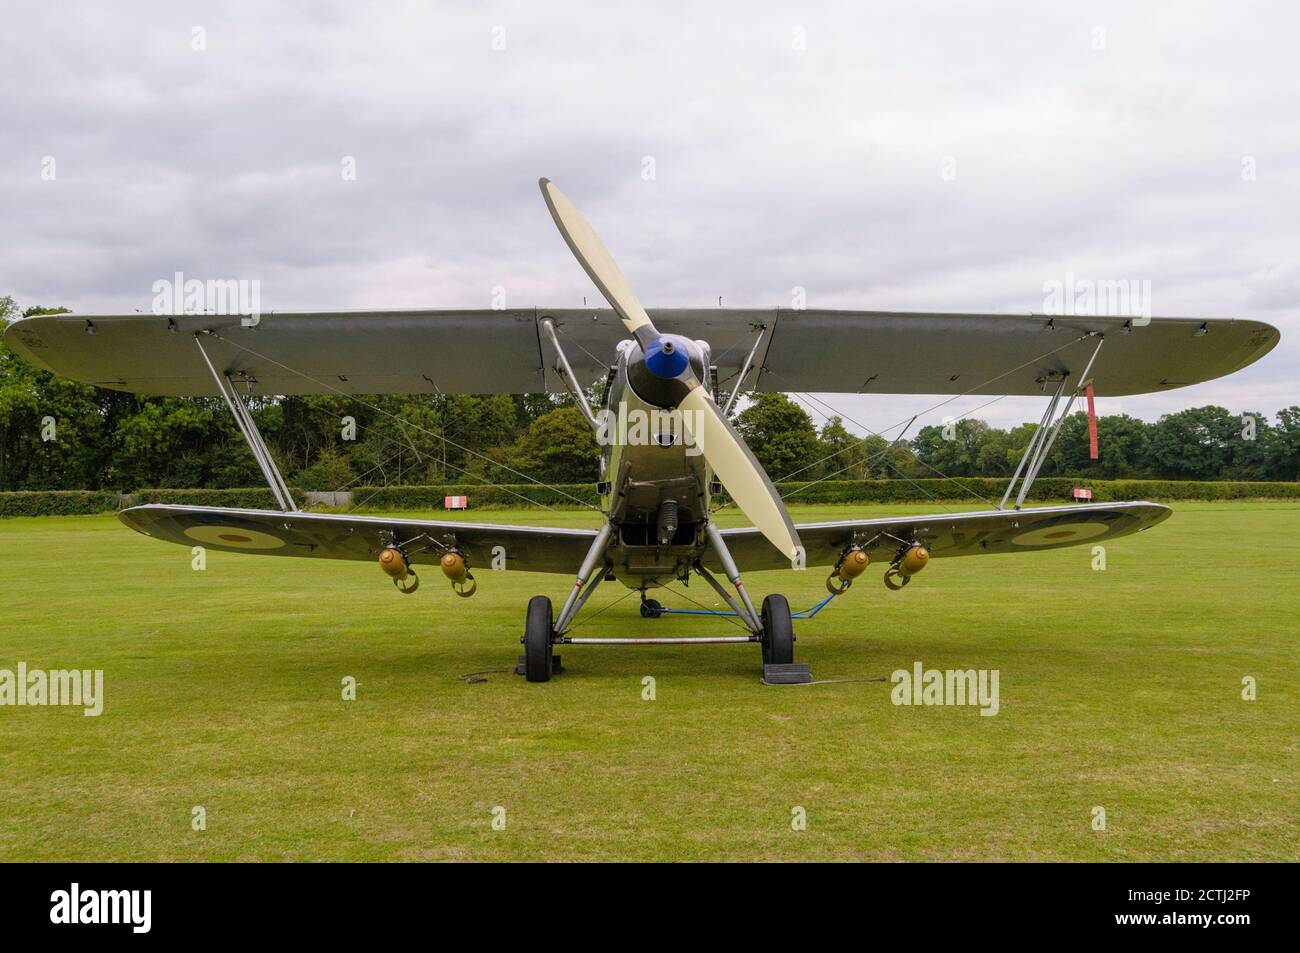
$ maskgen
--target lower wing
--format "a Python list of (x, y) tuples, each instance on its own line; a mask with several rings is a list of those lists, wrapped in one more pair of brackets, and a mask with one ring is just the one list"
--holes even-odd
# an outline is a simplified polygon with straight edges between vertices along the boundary
[[(875, 560), (891, 561), (904, 547), (917, 542), (927, 547), (932, 557), (1025, 552), (1107, 541), (1152, 527), (1172, 514), (1167, 506), (1146, 502), (1052, 506), (1022, 510), (999, 510), (795, 525), (804, 546), (807, 566), (834, 565), (847, 547), (857, 544)], [(721, 531), (741, 570), (789, 569), (791, 564), (767, 543), (756, 528), (740, 528)]]
[(574, 574), (596, 535), (596, 530), (535, 527), (332, 514), (152, 504), (129, 508), (117, 514), (125, 524), (143, 534), (171, 542), (221, 551), (338, 559), (373, 560), (385, 546), (399, 545), (417, 565), (436, 563), (447, 547), (459, 550), (473, 567), (494, 566), (494, 557), (504, 558), (504, 568), (528, 571)]
[[(120, 511), (120, 520), (145, 535), (188, 546), (200, 545), (218, 551), (372, 561), (388, 545), (399, 545), (416, 564), (435, 563), (446, 548), (456, 548), (475, 567), (492, 566), (494, 557), (504, 557), (506, 569), (574, 574), (596, 536), (596, 530), (536, 527), (333, 514), (150, 504)], [(1172, 514), (1167, 506), (1145, 502), (1040, 507), (1021, 511), (986, 511), (796, 525), (809, 567), (835, 564), (847, 546), (858, 545), (876, 561), (890, 562), (903, 547), (917, 542), (927, 547), (933, 557), (1022, 552), (1104, 542), (1152, 527)], [(721, 530), (740, 569), (748, 571), (792, 568), (755, 527)], [(704, 564), (717, 568), (710, 552)]]

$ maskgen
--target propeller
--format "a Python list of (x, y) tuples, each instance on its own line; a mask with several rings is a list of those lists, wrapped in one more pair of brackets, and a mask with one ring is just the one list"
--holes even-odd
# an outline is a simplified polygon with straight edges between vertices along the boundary
[(550, 180), (543, 178), (538, 182), (551, 215), (572, 253), (642, 348), (648, 370), (659, 378), (672, 382), (676, 403), (688, 428), (702, 431), (691, 434), (712, 469), (743, 512), (778, 550), (794, 561), (803, 550), (786, 508), (759, 462), (717, 406), (693, 370), (685, 349), (657, 331), (614, 259), (587, 220), (572, 203)]

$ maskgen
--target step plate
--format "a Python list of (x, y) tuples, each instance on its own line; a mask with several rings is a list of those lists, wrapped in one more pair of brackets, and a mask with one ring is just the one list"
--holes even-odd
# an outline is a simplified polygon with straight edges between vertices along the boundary
[(809, 663), (792, 663), (790, 664), (764, 664), (764, 682), (771, 684), (806, 684), (813, 681)]
[[(564, 670), (561, 664), (561, 656), (558, 654), (552, 654), (552, 674), (561, 674)], [(517, 665), (515, 671), (516, 675), (524, 676), (526, 673), (525, 669), (526, 661), (525, 656), (521, 655), (517, 657)]]

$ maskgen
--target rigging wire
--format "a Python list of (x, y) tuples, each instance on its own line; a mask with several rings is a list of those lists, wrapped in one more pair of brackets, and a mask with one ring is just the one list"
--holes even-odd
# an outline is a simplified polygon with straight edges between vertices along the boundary
[[(941, 502), (937, 496), (930, 492), (927, 488), (914, 478), (905, 473), (898, 467), (889, 460), (887, 455), (885, 455), (883, 462), (886, 467), (897, 475), (897, 477), (910, 484), (920, 491), (942, 509), (946, 512), (952, 512), (952, 510)], [(881, 454), (885, 454), (890, 450), (896, 449), (900, 444), (903, 435), (907, 428), (904, 428), (897, 439)], [(823, 411), (817, 411), (815, 407), (814, 410), (820, 414), (829, 422), (830, 418)], [(915, 451), (910, 448), (903, 448), (912, 453), (913, 457), (922, 462), (916, 456)], [(808, 484), (808, 486), (815, 485), (821, 481), (821, 480)], [(799, 396), (809, 396), (806, 393)], [(906, 427), (910, 427), (911, 423), (910, 421)], [(914, 415), (912, 422), (917, 418)], [(939, 472), (936, 468), (934, 472)], [(951, 479), (946, 476), (945, 479)]]
[[(913, 415), (911, 419), (926, 415), (952, 402), (968, 396), (1017, 371), (1034, 364), (1090, 337), (1090, 334), (1086, 333), (1062, 345), (1024, 362), (970, 388), (963, 392), (949, 397)], [(870, 435), (880, 436), (906, 422), (901, 420), (885, 428), (879, 433), (848, 416), (840, 413), (828, 404), (813, 397), (809, 394), (803, 393), (806, 398), (821, 404), (840, 416), (866, 431)], [(780, 478), (785, 480), (807, 468), (845, 451), (847, 447), (813, 463)], [(778, 372), (769, 368), (765, 368), (771, 375), (785, 380), (786, 378)], [(1001, 395), (993, 400), (974, 409), (976, 410), (1002, 399), (1007, 395)]]
[[(878, 432), (847, 415), (842, 413), (828, 403), (805, 392), (793, 392), (811, 402), (819, 404), (844, 419), (866, 431), (869, 436), (879, 436), (904, 424), (910, 426), (911, 422), (923, 415), (928, 414), (954, 401), (970, 395), (1007, 376), (1091, 337), (1091, 334), (1085, 333), (1057, 347), (1007, 370), (958, 394), (949, 397), (912, 416), (909, 421), (900, 421)], [(942, 478), (951, 481), (987, 504), (992, 505), (992, 501), (920, 458), (914, 449), (909, 449), (916, 461)], [(851, 444), (781, 477), (776, 482), (784, 481), (816, 465), (847, 451), (855, 445)], [(962, 415), (967, 416), (1006, 397), (1001, 395)], [(909, 478), (886, 460), (886, 465), (905, 480)], [(787, 380), (784, 376), (769, 367), (764, 369), (778, 379)], [(937, 501), (935, 497), (918, 484), (913, 484)], [(716, 508), (721, 509), (731, 505), (735, 501), (729, 501)], [(825, 418), (824, 413), (817, 411)]]
[[(668, 586), (664, 586), (665, 590), (674, 594), (679, 595), (699, 608), (707, 611), (711, 613), (718, 613), (718, 610), (714, 609), (695, 599), (685, 592), (676, 590)], [(734, 616), (717, 614), (716, 617), (724, 620), (740, 628), (747, 633), (751, 633), (750, 629), (739, 621)]]
[(603, 368), (608, 368), (609, 361), (602, 361), (589, 350), (579, 341), (572, 337), (559, 325), (552, 319), (552, 326), (557, 332), (561, 334), (571, 343), (580, 349), (590, 359), (597, 365)]
[[(913, 447), (905, 448), (918, 463), (935, 473), (945, 480), (949, 480), (976, 497), (992, 506), (992, 502), (956, 479), (944, 473), (939, 469), (921, 458)], [(938, 498), (927, 492), (923, 486), (905, 474), (886, 458), (885, 465), (895, 472), (899, 477), (911, 483), (936, 502)], [(858, 426), (863, 426), (857, 421), (839, 414), (834, 408), (806, 393), (802, 393), (798, 395), (827, 407), (831, 412), (848, 420)], [(829, 421), (829, 417), (823, 411), (816, 411)], [(913, 422), (920, 415), (912, 417)], [(951, 512), (947, 507), (943, 507), (947, 511)]]
[[(843, 472), (854, 467), (865, 467), (874, 460), (879, 459), (890, 451), (896, 449), (907, 431), (918, 417), (914, 417), (909, 421), (907, 421), (907, 425), (897, 437), (893, 439), (893, 442), (883, 450), (879, 450), (864, 460), (854, 460), (854, 462), (846, 464), (835, 471), (833, 471), (825, 476), (819, 478), (808, 484), (804, 484), (799, 488), (789, 491), (789, 493), (780, 499), (788, 499), (797, 493), (801, 493), (805, 490), (838, 476)], [(1001, 397), (996, 397), (991, 400), (987, 400), (978, 407), (973, 407), (958, 417), (953, 417), (953, 420), (964, 420), (972, 414), (983, 410), (991, 404), (995, 404), (1001, 399), (1006, 397), (1006, 393), (999, 396)], [(841, 447), (843, 448), (823, 457), (818, 463), (822, 463), (832, 458), (832, 456), (838, 456), (850, 448), (848, 447)], [(907, 477), (895, 467), (888, 463), (884, 463), (900, 476)], [(793, 473), (802, 473), (808, 467), (802, 467)], [(915, 452), (910, 450), (910, 447), (903, 448), (915, 456)], [(788, 480), (791, 475), (781, 477), (781, 480)], [(948, 477), (955, 482), (957, 477)], [(892, 430), (894, 426), (889, 426), (888, 430)], [(918, 463), (921, 461), (918, 458)], [(983, 501), (986, 503), (990, 501)], [(924, 488), (919, 488), (923, 490)]]
[(570, 624), (567, 631), (570, 632), (579, 627), (581, 618), (581, 624), (585, 624), (597, 617), (610, 608), (620, 603), (639, 590), (635, 589), (628, 589), (624, 594), (596, 611), (580, 615), (573, 620)]
[[(402, 455), (406, 448), (374, 427), (362, 428), (358, 424), (358, 430), (365, 429), (375, 434), (382, 443), (381, 451), (395, 445), (399, 449), (338, 488), (334, 492), (342, 492), (379, 469), (384, 483), (362, 501), (349, 507), (347, 513), (355, 512), (371, 499), (388, 486), (385, 466)], [(514, 491), (503, 485), (493, 485), (481, 475), (442, 460), (440, 464), (466, 476), (481, 481), (485, 484), (505, 491), (531, 505), (540, 507), (555, 512), (555, 508), (543, 502), (534, 500)], [(303, 403), (302, 408), (317, 414), (334, 417), (329, 411)], [(403, 435), (410, 439), (403, 428)], [(314, 504), (308, 504), (309, 509)]]
[[(415, 429), (450, 445), (466, 453), (484, 460), (522, 478), (528, 482), (561, 495), (583, 507), (599, 511), (597, 507), (553, 485), (545, 483), (450, 439), (412, 422), (403, 421), (398, 415), (386, 409), (333, 386), (237, 342), (223, 337), (216, 332), (208, 331), (210, 336), (229, 344), (343, 397), (347, 398), (395, 420), (400, 424), (408, 424)], [(485, 484), (500, 489), (507, 489), (483, 478)], [(514, 493), (522, 499), (528, 499)]]
[[(807, 483), (793, 490), (780, 498), (784, 501), (795, 495), (821, 483), (828, 481), (846, 470), (859, 465), (866, 466), (878, 458), (885, 457), (892, 451), (898, 448), (911, 422), (907, 426), (896, 439), (886, 447), (862, 461), (853, 461), (837, 470), (825, 475), (817, 480)], [(917, 484), (895, 467), (886, 459), (884, 464), (904, 479), (914, 483), (923, 492), (927, 492), (924, 487)], [(912, 422), (917, 418), (913, 417)]]

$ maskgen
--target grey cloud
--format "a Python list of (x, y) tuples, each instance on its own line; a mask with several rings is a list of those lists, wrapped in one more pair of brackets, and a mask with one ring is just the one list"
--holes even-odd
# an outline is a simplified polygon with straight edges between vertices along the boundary
[[(0, 45), (0, 196), (7, 226), (0, 234), (0, 289), (26, 303), (65, 303), (87, 312), (148, 307), (151, 282), (179, 270), (198, 277), (259, 277), (267, 308), (486, 305), (493, 286), (505, 286), (511, 304), (576, 303), (595, 292), (567, 255), (535, 190), (538, 175), (553, 177), (589, 212), (648, 304), (788, 304), (792, 286), (806, 287), (810, 306), (1040, 312), (1045, 280), (1079, 277), (1150, 279), (1158, 313), (1258, 317), (1283, 328), (1283, 344), (1262, 364), (1229, 381), (1125, 402), (1124, 411), (1149, 417), (1196, 401), (1270, 410), (1300, 400), (1291, 381), (1296, 362), (1298, 112), (1292, 43), (1299, 17), (1289, 5), (1059, 8), (1016, 2), (979, 8), (833, 3), (793, 13), (780, 4), (666, 5), (540, 5), (170, 4), (130, 5), (11, 3)], [(926, 400), (839, 398), (855, 418), (879, 427), (910, 415)], [(985, 414), (996, 421), (1037, 418), (1033, 402), (1002, 401)], [(40, 160), (55, 156), (58, 180), (41, 181)], [(357, 181), (339, 175), (343, 156), (356, 157)], [(191, 49), (192, 27), (206, 30), (206, 51)], [(945, 156), (956, 160), (956, 180), (940, 178)], [(490, 47), (495, 27), (504, 28), (505, 51)], [(1259, 171), (1253, 182), (1240, 175), (1247, 156)], [(645, 156), (655, 160), (655, 180), (641, 178)]]

